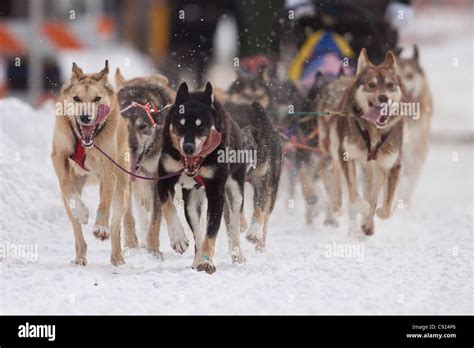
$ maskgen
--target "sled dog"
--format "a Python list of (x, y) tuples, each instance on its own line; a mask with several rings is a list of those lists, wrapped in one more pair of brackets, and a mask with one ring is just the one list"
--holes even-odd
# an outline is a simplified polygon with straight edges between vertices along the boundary
[[(368, 59), (366, 50), (362, 49), (358, 59), (356, 76), (349, 80), (338, 107), (338, 115), (331, 118), (329, 128), (329, 148), (332, 160), (331, 182), (329, 195), (331, 202), (329, 206), (338, 208), (337, 203), (340, 182), (339, 177), (342, 170), (348, 190), (350, 233), (355, 232), (356, 216), (362, 214), (361, 230), (367, 235), (372, 235), (374, 231), (374, 214), (383, 219), (387, 219), (392, 214), (392, 206), (400, 175), (404, 120), (402, 116), (385, 114), (382, 109), (390, 101), (394, 103), (404, 102), (404, 92), (397, 71), (396, 58), (392, 51), (387, 52), (384, 62), (376, 67)], [(357, 168), (356, 163), (362, 167), (364, 187), (364, 198), (360, 196), (357, 186)], [(383, 188), (384, 193), (382, 206), (377, 209), (378, 197)]]
[(419, 61), (419, 52), (418, 47), (414, 44), (413, 51), (413, 56), (410, 58), (404, 58), (400, 57), (401, 49), (397, 51), (398, 70), (405, 90), (407, 95), (407, 99), (409, 103), (419, 104), (419, 115), (408, 115), (405, 122), (402, 166), (403, 170), (399, 196), (406, 204), (410, 205), (410, 200), (428, 153), (430, 132), (432, 113), (432, 99), (427, 79)]
[[(97, 145), (123, 167), (129, 167), (128, 155), (129, 151), (127, 126), (125, 120), (120, 116), (117, 95), (108, 81), (108, 60), (104, 69), (96, 74), (85, 74), (74, 62), (70, 81), (61, 90), (59, 100), (60, 104), (71, 106), (56, 112), (56, 116), (51, 156), (55, 171), (58, 178), (64, 204), (74, 232), (76, 256), (74, 262), (80, 265), (86, 265), (87, 261), (86, 256), (87, 246), (82, 231), (82, 225), (88, 224), (89, 216), (88, 209), (81, 200), (81, 192), (87, 180), (93, 178), (100, 182), (100, 200), (92, 233), (100, 240), (111, 238), (112, 249), (111, 260), (112, 265), (119, 265), (124, 263), (121, 249), (120, 230), (122, 219), (126, 210), (129, 192), (129, 177), (117, 168), (107, 159), (98, 152)], [(113, 214), (109, 227), (109, 217), (112, 208)]]
[[(158, 177), (158, 163), (161, 150), (162, 131), (161, 127), (164, 121), (165, 107), (172, 102), (170, 94), (175, 94), (168, 85), (167, 77), (160, 75), (136, 78), (126, 81), (117, 68), (115, 77), (120, 107), (123, 111), (122, 116), (126, 119), (128, 127), (131, 165), (131, 171), (141, 176), (148, 177)], [(130, 232), (135, 230), (135, 223), (132, 206), (132, 196), (135, 201), (141, 222), (141, 227), (147, 230), (146, 246), (148, 250), (161, 257), (159, 235), (162, 216), (161, 205), (154, 181), (131, 177), (131, 194), (124, 222)], [(126, 108), (134, 102), (144, 105), (148, 103), (154, 108), (150, 115), (159, 127), (153, 126), (145, 111), (138, 107)], [(138, 239), (135, 233), (125, 236), (125, 246), (131, 248), (138, 246)]]
[(226, 110), (241, 129), (244, 151), (256, 153), (256, 163), (247, 163), (247, 180), (254, 189), (254, 196), (253, 215), (248, 230), (244, 215), (241, 218), (241, 231), (247, 230), (246, 237), (249, 241), (255, 244), (256, 250), (261, 251), (265, 251), (268, 220), (275, 205), (279, 185), (282, 162), (282, 151), (279, 133), (274, 128), (271, 121), (260, 104), (255, 102), (250, 105), (239, 105), (231, 103), (223, 104)]
[[(208, 83), (204, 92), (189, 93), (187, 83), (182, 83), (178, 89), (175, 101), (166, 117), (163, 132), (162, 153), (159, 162), (159, 176), (175, 173), (179, 175), (158, 182), (157, 187), (172, 246), (175, 251), (182, 253), (187, 249), (189, 243), (186, 237), (173, 202), (175, 191), (175, 185), (182, 188), (182, 193), (186, 219), (193, 233), (195, 242), (195, 257), (192, 267), (210, 274), (215, 273), (214, 256), (215, 244), (225, 205), (229, 213), (225, 215), (229, 228), (228, 233), (232, 262), (244, 262), (244, 257), (240, 245), (240, 217), (243, 205), (243, 193), (245, 178), (245, 163), (221, 163), (218, 159), (218, 153), (227, 149), (242, 150), (242, 141), (239, 128), (219, 103), (213, 98), (212, 85)], [(204, 198), (207, 198), (207, 221), (204, 239), (202, 239), (200, 228), (200, 219)]]

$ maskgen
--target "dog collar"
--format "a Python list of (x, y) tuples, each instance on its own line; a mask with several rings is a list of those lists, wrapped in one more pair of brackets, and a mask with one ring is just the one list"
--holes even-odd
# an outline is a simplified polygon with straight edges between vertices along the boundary
[[(71, 129), (74, 139), (74, 151), (69, 158), (78, 164), (83, 170), (88, 171), (89, 171), (85, 166), (85, 162), (87, 155), (86, 150), (72, 126), (71, 125)], [(104, 124), (99, 127), (99, 128), (95, 136), (96, 137), (99, 135), (103, 128), (104, 128), (105, 124)]]
[[(213, 152), (221, 143), (222, 139), (222, 135), (214, 128), (212, 128), (210, 133), (203, 146), (201, 152), (193, 156), (186, 156), (180, 152), (181, 158), (182, 163), (186, 174), (191, 173), (197, 173), (199, 170), (206, 156)], [(190, 177), (193, 174), (189, 174)]]

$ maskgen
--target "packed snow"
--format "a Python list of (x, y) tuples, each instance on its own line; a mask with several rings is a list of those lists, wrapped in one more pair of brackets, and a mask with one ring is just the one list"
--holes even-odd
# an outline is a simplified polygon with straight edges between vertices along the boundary
[[(232, 264), (227, 251), (227, 237), (222, 228), (218, 237), (215, 260), (217, 273), (210, 275), (192, 270), (193, 244), (183, 256), (170, 249), (165, 223), (162, 228), (161, 241), (164, 260), (158, 259), (144, 249), (144, 233), (140, 230), (141, 248), (125, 252), (126, 265), (116, 267), (109, 265), (110, 241), (102, 242), (92, 236), (92, 222), (83, 228), (88, 247), (88, 266), (74, 266), (74, 240), (72, 230), (61, 201), (59, 187), (50, 159), (54, 114), (53, 103), (34, 109), (20, 100), (11, 98), (0, 101), (1, 232), (0, 237), (0, 314), (279, 314), (283, 313), (304, 314), (404, 314), (473, 313), (472, 300), (473, 219), (472, 66), (472, 21), (459, 14), (455, 26), (468, 25), (469, 31), (456, 31), (456, 36), (420, 44), (423, 64), (428, 75), (434, 97), (433, 142), (412, 206), (401, 209), (388, 221), (376, 220), (376, 234), (362, 243), (347, 239), (347, 220), (344, 214), (338, 229), (323, 226), (321, 213), (312, 227), (305, 225), (303, 200), (299, 191), (294, 206), (288, 203), (288, 189), (283, 186), (269, 226), (267, 253), (259, 253), (241, 236), (242, 243), (247, 259), (246, 264)], [(421, 18), (417, 28), (422, 35), (426, 26), (437, 27), (444, 17), (431, 14)], [(92, 213), (98, 203), (97, 185), (84, 189), (85, 202)], [(404, 39), (408, 44), (413, 37), (407, 30)], [(448, 141), (438, 141), (446, 132), (450, 135)], [(453, 57), (458, 58), (459, 66), (452, 67)], [(467, 135), (472, 140), (459, 141), (458, 137)], [(189, 240), (193, 236), (187, 228)]]

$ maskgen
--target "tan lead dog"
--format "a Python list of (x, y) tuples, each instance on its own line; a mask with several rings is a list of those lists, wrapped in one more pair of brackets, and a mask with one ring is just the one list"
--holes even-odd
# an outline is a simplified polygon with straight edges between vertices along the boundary
[[(89, 216), (88, 210), (81, 199), (81, 192), (86, 181), (94, 179), (100, 182), (100, 200), (93, 232), (98, 239), (105, 240), (111, 236), (112, 251), (111, 256), (111, 263), (116, 266), (124, 263), (121, 249), (120, 228), (128, 200), (129, 186), (127, 175), (118, 169), (95, 148), (96, 144), (124, 168), (130, 167), (127, 124), (120, 114), (116, 93), (108, 82), (108, 61), (101, 72), (93, 74), (86, 74), (73, 62), (71, 80), (62, 89), (58, 100), (51, 158), (58, 178), (67, 214), (74, 229), (76, 256), (74, 263), (85, 266), (87, 262), (86, 256), (87, 246), (82, 231), (81, 224), (87, 224)], [(113, 215), (109, 231), (109, 220), (112, 205)]]

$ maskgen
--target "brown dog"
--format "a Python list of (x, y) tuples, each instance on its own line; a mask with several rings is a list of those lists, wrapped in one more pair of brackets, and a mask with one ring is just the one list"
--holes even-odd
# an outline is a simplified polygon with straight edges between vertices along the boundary
[[(380, 66), (374, 66), (368, 59), (366, 50), (362, 49), (358, 61), (356, 76), (349, 81), (341, 100), (337, 111), (338, 115), (332, 118), (330, 122), (329, 140), (330, 144), (329, 148), (332, 159), (332, 181), (329, 194), (331, 207), (337, 208), (337, 203), (333, 201), (337, 199), (340, 174), (341, 170), (346, 180), (349, 196), (349, 209), (350, 233), (355, 223), (356, 216), (359, 212), (363, 218), (361, 228), (366, 235), (372, 235), (374, 231), (374, 223), (373, 218), (376, 211), (380, 218), (385, 219), (390, 216), (394, 197), (400, 174), (404, 119), (398, 115), (392, 115), (386, 105), (404, 102), (404, 93), (396, 69), (396, 57), (390, 50), (386, 55), (385, 60)], [(356, 164), (360, 164), (364, 174), (364, 195), (365, 199), (360, 196), (357, 187), (357, 169)], [(377, 209), (377, 201), (382, 188), (385, 192), (382, 208)]]
[[(158, 163), (161, 151), (162, 130), (153, 126), (145, 111), (139, 107), (126, 108), (134, 102), (144, 105), (149, 103), (156, 108), (164, 107), (170, 104), (176, 93), (169, 87), (167, 78), (162, 75), (154, 75), (146, 77), (139, 77), (126, 81), (117, 68), (115, 78), (119, 101), (123, 116), (127, 123), (129, 131), (129, 142), (131, 154), (131, 170), (137, 174), (146, 177), (158, 177)], [(131, 179), (131, 193), (127, 211), (124, 218), (124, 223), (128, 231), (133, 231), (135, 224), (133, 210), (132, 195), (141, 221), (141, 227), (147, 230), (146, 244), (149, 251), (158, 256), (162, 257), (159, 238), (162, 215), (161, 205), (154, 181), (139, 179)], [(138, 237), (133, 234), (128, 234), (125, 240), (125, 247), (132, 248), (138, 246)], [(162, 125), (164, 121), (165, 111), (149, 114), (158, 125)]]
[[(94, 147), (99, 147), (125, 168), (130, 167), (127, 124), (120, 115), (116, 92), (108, 82), (108, 61), (101, 72), (93, 74), (85, 74), (74, 62), (70, 81), (62, 88), (56, 110), (56, 118), (51, 157), (58, 179), (67, 214), (74, 229), (76, 256), (74, 263), (85, 266), (87, 262), (86, 256), (87, 246), (82, 231), (81, 224), (88, 224), (89, 211), (80, 198), (83, 185), (90, 179), (97, 179), (100, 184), (100, 200), (93, 232), (98, 239), (104, 240), (111, 236), (112, 251), (111, 256), (111, 263), (116, 266), (124, 263), (121, 249), (120, 228), (128, 200), (129, 190), (129, 177), (117, 168)], [(113, 214), (109, 233), (109, 217), (112, 205)]]

